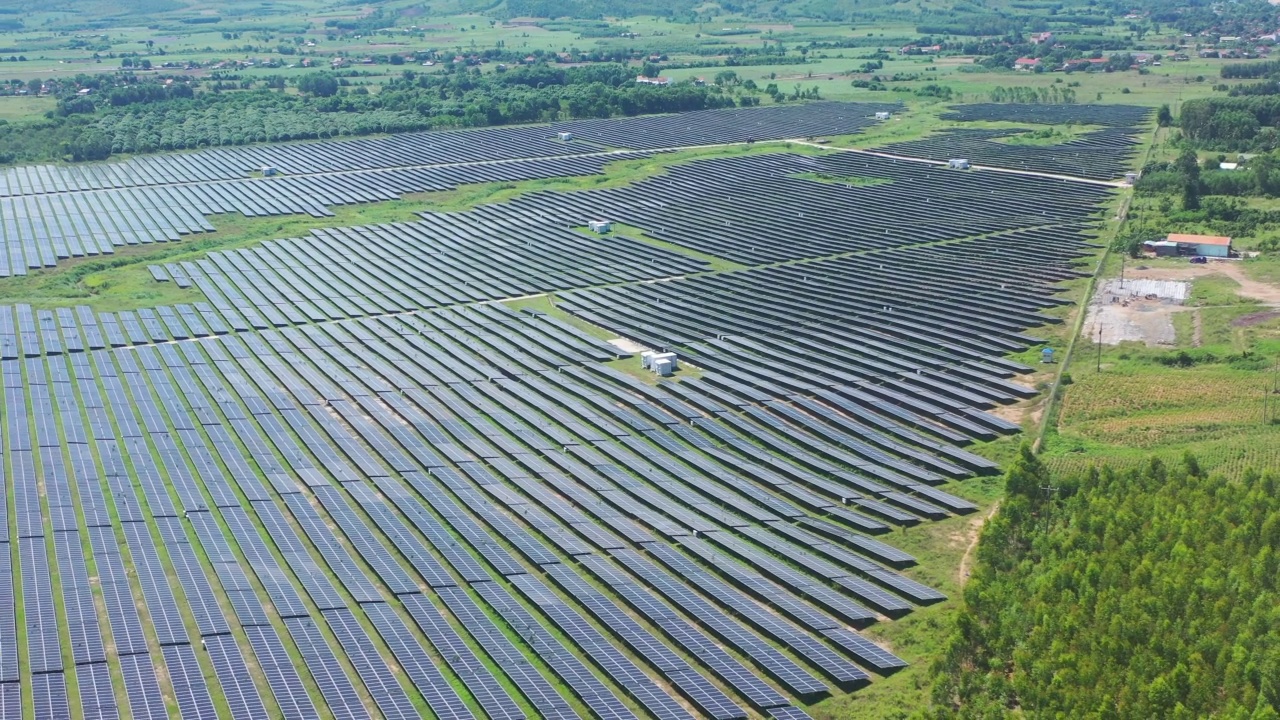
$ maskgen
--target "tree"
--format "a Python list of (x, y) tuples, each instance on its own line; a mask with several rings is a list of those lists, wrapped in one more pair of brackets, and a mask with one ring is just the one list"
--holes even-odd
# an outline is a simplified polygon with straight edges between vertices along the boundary
[(81, 136), (71, 143), (69, 147), (73, 160), (79, 161), (92, 160), (104, 160), (112, 154), (112, 144), (105, 134), (94, 131)]
[(297, 86), (301, 92), (318, 97), (329, 97), (335, 95), (338, 89), (338, 81), (331, 74), (320, 72), (315, 72), (301, 76), (297, 81)]
[[(1280, 702), (1274, 681), (1280, 671), (1280, 625), (1274, 621), (1280, 516), (1280, 497), (1274, 491), (1278, 477), (1246, 471), (1237, 482), (1207, 473), (1192, 456), (1176, 467), (1155, 460), (1121, 474), (1107, 467), (1077, 476), (1048, 476), (1023, 454), (1010, 465), (1007, 499), (985, 526), (977, 547), (977, 559), (954, 628), (936, 665), (933, 705), (917, 716), (940, 720), (1014, 717), (1011, 708), (1035, 709), (1027, 716), (1127, 720), (1206, 718), (1275, 720)], [(1033, 505), (1033, 498), (1047, 497), (1032, 481), (1057, 489), (1058, 500)]]
[(1199, 210), (1201, 204), (1200, 199), (1199, 182), (1187, 179), (1183, 181), (1182, 190), (1182, 209), (1189, 211)]
[(1157, 112), (1157, 122), (1160, 127), (1170, 127), (1173, 123), (1173, 118), (1168, 103), (1160, 106)]
[(1200, 208), (1200, 175), (1201, 169), (1196, 151), (1190, 148), (1185, 148), (1174, 163), (1176, 169), (1182, 176), (1182, 205), (1184, 210), (1196, 210)]

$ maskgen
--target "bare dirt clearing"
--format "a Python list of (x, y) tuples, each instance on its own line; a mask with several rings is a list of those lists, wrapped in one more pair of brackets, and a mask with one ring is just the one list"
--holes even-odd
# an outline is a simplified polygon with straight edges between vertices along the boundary
[(1142, 342), (1149, 346), (1172, 346), (1176, 340), (1172, 317), (1174, 313), (1185, 311), (1181, 303), (1190, 295), (1191, 283), (1169, 279), (1144, 277), (1139, 270), (1138, 276), (1128, 275), (1125, 280), (1111, 279), (1101, 284), (1090, 305), (1084, 328), (1084, 337), (1110, 345), (1126, 342)]
[(1218, 261), (1200, 265), (1188, 264), (1184, 267), (1166, 268), (1147, 268), (1126, 272), (1127, 277), (1161, 280), (1172, 280), (1189, 282), (1201, 277), (1220, 275), (1231, 279), (1240, 285), (1239, 294), (1243, 297), (1255, 299), (1265, 304), (1280, 306), (1280, 285), (1256, 281), (1248, 277), (1242, 262), (1228, 261)]

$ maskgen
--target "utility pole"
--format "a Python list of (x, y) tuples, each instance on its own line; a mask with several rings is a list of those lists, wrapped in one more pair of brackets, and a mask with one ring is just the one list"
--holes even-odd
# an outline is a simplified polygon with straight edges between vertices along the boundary
[(1263, 419), (1264, 424), (1272, 422), (1271, 414), (1275, 412), (1275, 405), (1270, 396), (1280, 394), (1280, 355), (1278, 355), (1273, 366), (1273, 375), (1271, 381), (1270, 386), (1266, 388), (1266, 394), (1264, 398)]
[(1098, 326), (1097, 357), (1097, 365), (1096, 370), (1099, 374), (1101, 370), (1102, 345), (1103, 328), (1100, 316), (1099, 318)]

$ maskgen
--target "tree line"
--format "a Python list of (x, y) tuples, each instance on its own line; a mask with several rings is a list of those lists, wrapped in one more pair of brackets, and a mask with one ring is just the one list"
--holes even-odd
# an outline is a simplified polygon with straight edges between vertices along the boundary
[(1280, 136), (1275, 127), (1280, 118), (1280, 96), (1268, 95), (1198, 98), (1185, 101), (1179, 114), (1178, 123), (1184, 137), (1210, 149), (1231, 150), (1273, 150), (1280, 146)]
[[(760, 92), (752, 88), (679, 83), (666, 87), (636, 84), (634, 70), (618, 63), (566, 68), (538, 64), (484, 75), (473, 67), (426, 75), (410, 70), (385, 84), (376, 95), (326, 71), (306, 74), (293, 81), (302, 94), (291, 94), (272, 89), (220, 92), (217, 85), (194, 93), (188, 86), (165, 88), (157, 83), (107, 90), (97, 101), (73, 95), (63, 99), (57, 112), (38, 122), (0, 124), (0, 162), (102, 159), (118, 153), (140, 153), (275, 141), (340, 137), (390, 132), (544, 122), (573, 118), (601, 118), (755, 105), (760, 103)], [(813, 98), (817, 93), (805, 92), (790, 99)], [(774, 101), (786, 101), (788, 96), (776, 92)]]
[(1173, 468), (1154, 459), (1141, 468), (1121, 472), (1105, 469), (1077, 478), (1053, 477), (1025, 447), (1006, 475), (1006, 497), (998, 513), (982, 530), (976, 568), (964, 591), (964, 604), (937, 668), (932, 707), (918, 714), (934, 719), (1024, 717), (1095, 718), (1099, 720), (1223, 718), (1234, 720), (1277, 720), (1280, 705), (1280, 477), (1247, 472), (1238, 482), (1205, 473), (1192, 456)]
[(1224, 65), (1221, 69), (1221, 77), (1225, 79), (1245, 79), (1268, 78), (1280, 72), (1280, 61), (1265, 61), (1250, 63), (1233, 63)]

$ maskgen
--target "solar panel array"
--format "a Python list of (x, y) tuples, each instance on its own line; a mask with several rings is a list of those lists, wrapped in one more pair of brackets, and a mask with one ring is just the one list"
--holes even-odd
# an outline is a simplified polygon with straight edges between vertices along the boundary
[(921, 139), (891, 144), (879, 149), (884, 152), (941, 161), (961, 157), (976, 165), (1039, 172), (1099, 180), (1110, 180), (1120, 177), (1132, 168), (1140, 142), (1132, 128), (1106, 127), (1088, 132), (1066, 141), (1049, 144), (1023, 144), (1015, 141), (1018, 130), (961, 128), (944, 130)]
[(945, 120), (970, 121), (1003, 121), (1021, 123), (1056, 124), (1080, 124), (1133, 129), (1142, 125), (1151, 118), (1151, 107), (1124, 105), (1072, 104), (980, 103), (955, 105), (939, 117)]
[(1064, 175), (1097, 180), (1114, 180), (1132, 169), (1140, 142), (1138, 136), (1151, 118), (1151, 108), (1122, 105), (980, 103), (955, 106), (940, 116), (944, 120), (967, 122), (979, 121), (1045, 125), (1081, 125), (1100, 126), (1066, 141), (1046, 144), (1011, 141), (1013, 136), (1031, 129), (951, 128), (915, 140), (891, 144), (877, 149), (889, 153), (935, 160), (963, 158), (976, 165)]
[(619, 188), (573, 193), (538, 192), (523, 196), (494, 212), (552, 218), (571, 225), (585, 225), (589, 219), (603, 217), (644, 228), (654, 238), (744, 264), (761, 264), (957, 239), (1003, 231), (1077, 222), (1109, 191), (1061, 180), (993, 173), (959, 173), (919, 164), (857, 153), (835, 153), (817, 157), (779, 153), (766, 155), (705, 160), (674, 167), (664, 175)]
[[(0, 535), (15, 562), (0, 562), (0, 713), (19, 718), (25, 693), (37, 717), (215, 717), (222, 702), (232, 718), (418, 718), (803, 718), (806, 703), (858, 688), (906, 665), (862, 631), (944, 597), (912, 577), (913, 556), (891, 546), (889, 531), (975, 510), (950, 483), (997, 467), (964, 446), (1018, 430), (989, 410), (1031, 394), (1015, 377), (1028, 369), (1003, 356), (1027, 348), (1077, 258), (1090, 251), (1091, 216), (1106, 196), (1094, 185), (959, 174), (857, 155), (803, 156), (780, 153), (683, 165), (644, 192), (545, 193), (467, 213), (425, 214), (420, 222), (334, 229), (152, 269), (153, 278), (189, 288), (191, 303), (113, 313), (0, 307), (0, 386), (3, 398), (0, 486), (11, 501)], [(676, 349), (686, 368), (678, 381), (647, 382), (618, 366), (631, 355), (587, 327), (592, 324), (647, 347)], [(710, 263), (622, 235), (597, 236), (572, 229), (595, 215), (635, 223), (651, 237), (742, 263), (742, 270), (709, 273)], [(492, 301), (551, 292), (569, 317)], [(574, 126), (607, 143), (607, 122)], [(890, 179), (888, 185), (831, 181), (853, 175)]]
[[(405, 194), (451, 189), (459, 184), (529, 180), (600, 173), (603, 163), (644, 156), (630, 151), (816, 135), (854, 133), (871, 124), (874, 111), (895, 106), (871, 104), (814, 103), (761, 109), (723, 110), (555, 125), (402, 134), (380, 139), (333, 141), (211, 150), (136, 158), (117, 163), (15, 167), (0, 173), (0, 277), (25, 274), (30, 270), (51, 267), (68, 258), (110, 254), (121, 246), (179, 241), (184, 235), (213, 231), (207, 216), (235, 212), (251, 217), (306, 213), (316, 217), (331, 216), (331, 206), (395, 199)], [(249, 179), (245, 176), (266, 166), (284, 175)], [(560, 130), (571, 130), (577, 138), (566, 143), (554, 140)]]

